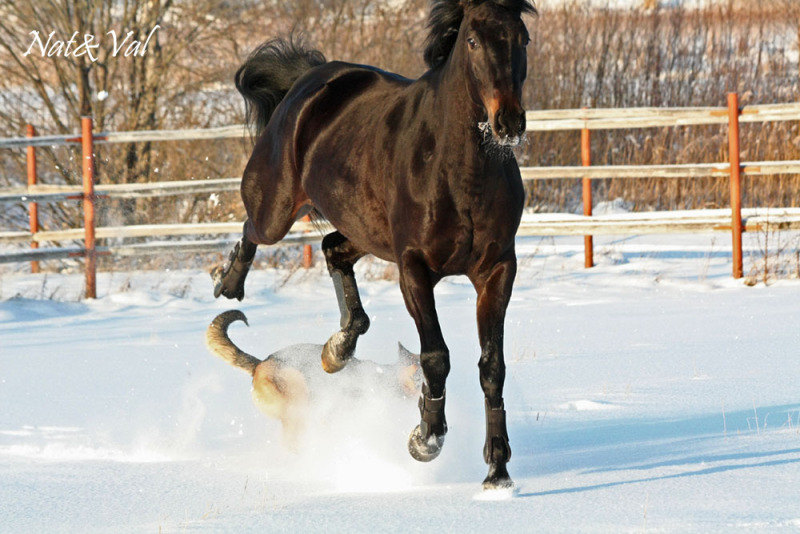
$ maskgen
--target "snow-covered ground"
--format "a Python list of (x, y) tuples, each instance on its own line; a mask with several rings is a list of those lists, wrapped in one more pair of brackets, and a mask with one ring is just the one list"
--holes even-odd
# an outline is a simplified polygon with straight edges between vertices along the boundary
[[(330, 281), (320, 264), (309, 272), (252, 272), (243, 304), (213, 300), (208, 275), (195, 271), (101, 274), (98, 301), (81, 301), (82, 276), (5, 274), (0, 285), (0, 532), (312, 531), (510, 531), (799, 531), (800, 517), (800, 280), (748, 287), (730, 278), (729, 244), (724, 234), (709, 236), (596, 238), (598, 267), (584, 271), (581, 238), (519, 240), (521, 264), (507, 320), (506, 354), (508, 366), (506, 397), (513, 457), (508, 467), (520, 490), (515, 499), (493, 502), (474, 499), (486, 470), (482, 461), (483, 409), (476, 364), (479, 353), (474, 317), (475, 294), (465, 278), (448, 279), (437, 288), (438, 310), (452, 357), (447, 412), (450, 429), (442, 455), (430, 464), (416, 464), (406, 452), (406, 437), (418, 420), (415, 398), (402, 399), (378, 388), (369, 395), (315, 407), (302, 445), (294, 453), (283, 446), (278, 423), (260, 414), (250, 400), (248, 376), (213, 357), (204, 347), (204, 327), (222, 310), (238, 307), (248, 314), (251, 327), (232, 326), (232, 337), (246, 350), (260, 356), (297, 342), (323, 343), (338, 326), (338, 310)], [(397, 340), (415, 351), (419, 344), (395, 282), (380, 279), (382, 265), (361, 265), (359, 285), (373, 326), (359, 344), (358, 356), (386, 363), (395, 360)], [(758, 255), (758, 243), (749, 238), (747, 250)]]

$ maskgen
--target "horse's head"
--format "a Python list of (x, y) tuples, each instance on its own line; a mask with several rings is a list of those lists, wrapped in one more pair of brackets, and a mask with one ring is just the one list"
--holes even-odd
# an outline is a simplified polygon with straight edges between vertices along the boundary
[(522, 89), (527, 73), (527, 60), (526, 47), (530, 40), (529, 35), (520, 15), (525, 12), (533, 12), (532, 4), (521, 0), (465, 0), (464, 4), (464, 15), (455, 45), (464, 49), (469, 74), (468, 85), (473, 100), (485, 109), (488, 124), (495, 141), (500, 145), (517, 146), (526, 128), (525, 111), (521, 103)]

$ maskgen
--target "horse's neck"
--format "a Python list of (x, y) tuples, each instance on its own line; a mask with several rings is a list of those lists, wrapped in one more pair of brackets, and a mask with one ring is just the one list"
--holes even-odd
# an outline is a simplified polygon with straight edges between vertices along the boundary
[(447, 168), (458, 169), (452, 178), (462, 183), (482, 174), (493, 155), (487, 152), (481, 144), (481, 134), (479, 130), (479, 123), (485, 120), (486, 111), (470, 93), (466, 61), (456, 53), (437, 74), (434, 104), (431, 112), (441, 117), (440, 135), (447, 148), (443, 163)]
[(470, 93), (466, 58), (462, 57), (464, 52), (456, 49), (438, 73), (437, 104), (439, 111), (447, 114), (445, 122), (454, 130), (447, 133), (461, 137), (474, 137), (480, 121), (485, 113), (483, 108)]

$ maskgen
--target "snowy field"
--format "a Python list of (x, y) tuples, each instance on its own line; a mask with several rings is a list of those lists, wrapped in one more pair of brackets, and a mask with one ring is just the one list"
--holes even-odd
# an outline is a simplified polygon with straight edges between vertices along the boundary
[[(596, 239), (598, 268), (584, 271), (581, 238), (519, 240), (521, 265), (508, 314), (506, 403), (513, 456), (509, 468), (519, 493), (510, 500), (489, 502), (476, 499), (486, 469), (481, 456), (484, 416), (476, 362), (479, 354), (474, 316), (475, 294), (465, 278), (448, 279), (437, 288), (438, 309), (452, 358), (447, 410), (450, 431), (441, 457), (429, 464), (416, 464), (406, 452), (406, 437), (418, 420), (416, 401), (377, 389), (365, 396), (315, 404), (302, 445), (295, 452), (284, 448), (278, 423), (261, 415), (250, 401), (248, 376), (212, 356), (204, 347), (204, 328), (219, 311), (238, 307), (247, 313), (251, 326), (233, 325), (230, 335), (244, 349), (261, 356), (296, 343), (323, 343), (338, 327), (338, 311), (331, 283), (321, 264), (307, 272), (252, 272), (243, 304), (213, 300), (209, 275), (195, 271), (100, 274), (97, 301), (81, 301), (82, 275), (37, 276), (8, 272), (0, 277), (0, 532), (47, 532), (323, 531), (336, 532), (428, 531), (463, 532), (641, 532), (800, 531), (800, 280), (748, 287), (730, 277), (730, 246), (726, 235)], [(361, 265), (359, 283), (372, 328), (360, 342), (357, 356), (388, 364), (396, 359), (397, 340), (416, 351), (419, 344), (396, 283), (378, 278), (382, 265)], [(757, 242), (745, 241), (749, 253), (758, 255)]]

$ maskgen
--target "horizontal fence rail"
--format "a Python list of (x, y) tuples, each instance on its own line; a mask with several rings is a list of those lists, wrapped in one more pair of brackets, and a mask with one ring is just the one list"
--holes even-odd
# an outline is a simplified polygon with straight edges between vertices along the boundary
[[(232, 234), (242, 232), (242, 222), (232, 223), (198, 223), (134, 225), (111, 227), (96, 227), (95, 237), (105, 239), (116, 238), (155, 237), (197, 235)], [(60, 241), (83, 239), (83, 229), (67, 229), (66, 230), (40, 231), (35, 233), (25, 232), (0, 232), (0, 243)], [(303, 233), (323, 229), (327, 231), (333, 231), (333, 227), (326, 223), (297, 221), (290, 231)]]
[[(575, 166), (531, 167), (522, 167), (520, 170), (523, 180), (538, 180), (568, 178), (610, 179), (629, 178), (687, 178), (724, 177), (730, 174), (731, 167), (728, 163), (715, 164), (706, 164), (641, 165), (620, 165), (579, 167)], [(742, 164), (742, 174), (753, 176), (759, 176), (789, 174), (800, 174), (800, 160), (796, 161), (788, 161), (750, 162)]]
[[(730, 211), (723, 209), (710, 210), (694, 210), (667, 212), (652, 212), (586, 216), (582, 215), (527, 213), (522, 218), (517, 235), (522, 236), (572, 235), (583, 235), (587, 233), (613, 235), (632, 233), (678, 233), (730, 231)], [(99, 239), (117, 239), (147, 237), (175, 237), (191, 235), (227, 235), (241, 233), (242, 222), (228, 223), (162, 224), (107, 227), (97, 227), (94, 235)], [(742, 212), (745, 232), (770, 230), (800, 230), (800, 208), (765, 209), (761, 208), (744, 208)], [(21, 231), (11, 232), (0, 232), (0, 244), (78, 240), (83, 239), (83, 229), (68, 229), (33, 233)], [(288, 238), (278, 243), (287, 245), (319, 241), (324, 234), (335, 229), (329, 223), (320, 221), (314, 223), (299, 221), (292, 226)], [(147, 244), (130, 245), (131, 250), (147, 250)], [(169, 241), (174, 244), (189, 246), (191, 242)], [(31, 257), (45, 253), (43, 249), (31, 252)], [(126, 247), (119, 245), (110, 248), (121, 249)]]
[[(703, 233), (720, 231), (731, 232), (730, 210), (722, 209), (716, 210), (695, 210), (671, 212), (658, 212), (587, 216), (558, 214), (556, 216), (540, 214), (523, 216), (518, 235), (527, 236), (572, 235), (599, 235), (691, 233)], [(755, 208), (742, 210), (743, 220), (743, 232), (755, 232), (773, 230), (800, 230), (800, 208), (786, 208), (769, 210)]]
[[(580, 109), (527, 111), (527, 131), (542, 131), (630, 129), (700, 125), (728, 125), (728, 109), (724, 107), (691, 107), (687, 108), (628, 108)], [(233, 125), (216, 128), (115, 132), (99, 132), (94, 135), (95, 143), (124, 143), (236, 138), (247, 137), (248, 131), (245, 125)], [(750, 123), (800, 120), (800, 104), (779, 104), (746, 106), (741, 109), (740, 123)], [(81, 136), (77, 134), (59, 135), (0, 139), (0, 148), (16, 148), (81, 144)]]
[[(575, 166), (519, 167), (524, 181), (561, 179), (679, 178), (726, 177), (730, 172), (730, 165), (726, 163), (712, 164), (639, 165), (620, 165), (581, 167)], [(101, 197), (125, 199), (196, 194), (208, 194), (240, 190), (241, 178), (208, 179), (128, 184), (97, 184), (94, 193)], [(0, 202), (57, 202), (80, 198), (83, 189), (78, 186), (62, 186), (34, 185), (36, 186), (9, 188), (0, 193)], [(800, 160), (786, 161), (747, 162), (742, 164), (742, 175), (761, 176), (787, 174), (800, 174)]]
[[(190, 180), (129, 184), (97, 184), (95, 188), (95, 194), (101, 197), (125, 199), (181, 195), (186, 194), (209, 194), (230, 191), (239, 191), (241, 178), (221, 178), (215, 179)], [(0, 194), (0, 202), (59, 202), (64, 200), (81, 198), (83, 190), (81, 186), (58, 186), (36, 185), (27, 187), (9, 188)]]
[[(741, 209), (740, 176), (762, 176), (800, 173), (800, 160), (739, 163), (739, 123), (749, 123), (800, 120), (800, 103), (739, 106), (737, 95), (731, 94), (726, 107), (594, 109), (544, 110), (527, 112), (527, 132), (581, 130), (582, 166), (524, 167), (520, 169), (523, 180), (583, 179), (583, 215), (555, 214), (524, 214), (518, 233), (522, 236), (557, 235), (585, 235), (586, 267), (593, 266), (591, 235), (732, 231), (734, 276), (741, 277), (741, 233), (777, 229), (800, 230), (800, 208)], [(93, 144), (229, 139), (241, 139), (249, 135), (244, 125), (197, 129), (92, 133), (90, 118), (84, 118), (81, 135), (36, 136), (33, 127), (28, 127), (27, 138), (0, 139), (0, 148), (26, 148), (28, 160), (28, 186), (0, 190), (0, 202), (28, 203), (31, 216), (30, 231), (0, 232), (0, 244), (30, 243), (32, 248), (0, 253), (0, 263), (31, 261), (33, 271), (38, 272), (38, 261), (79, 257), (87, 258), (87, 295), (90, 295), (90, 271), (97, 255), (134, 256), (165, 252), (221, 252), (229, 247), (229, 239), (206, 239), (183, 241), (180, 237), (240, 234), (242, 223), (161, 224), (95, 228), (93, 211), (96, 201), (106, 199), (128, 199), (193, 194), (210, 194), (239, 190), (241, 178), (225, 178), (128, 184), (95, 184)], [(673, 127), (698, 125), (728, 125), (731, 162), (665, 165), (591, 166), (590, 131), (597, 130)], [(726, 176), (731, 178), (731, 210), (705, 210), (607, 215), (592, 215), (591, 181), (601, 179), (669, 178), (688, 179)], [(83, 186), (37, 184), (35, 147), (81, 146), (83, 151)], [(87, 221), (82, 229), (39, 230), (37, 203), (82, 200)], [(318, 241), (329, 225), (305, 220), (296, 223), (282, 245), (306, 245)], [(115, 242), (96, 247), (96, 239), (171, 238), (178, 240), (128, 244)], [(84, 239), (84, 247), (37, 248), (43, 242), (76, 241)], [(310, 264), (310, 249), (307, 245), (303, 263)]]
[[(100, 255), (110, 254), (114, 256), (127, 257), (144, 256), (163, 253), (196, 253), (223, 252), (229, 250), (231, 246), (231, 239), (218, 240), (172, 241), (115, 245), (96, 247), (96, 253)], [(33, 261), (61, 259), (65, 259), (85, 256), (86, 248), (76, 247), (57, 247), (59, 248), (19, 250), (0, 255), (0, 264)], [(278, 245), (284, 246), (309, 245), (321, 241), (320, 236), (311, 234), (305, 235), (290, 235), (284, 238)]]
[[(693, 108), (667, 108), (585, 109), (530, 111), (526, 113), (527, 131), (550, 131), (588, 129), (593, 130), (628, 129), (708, 125), (728, 125), (728, 107), (695, 107)], [(800, 104), (748, 105), (741, 109), (740, 122), (745, 123), (787, 121), (800, 119)]]
[[(101, 132), (93, 135), (95, 143), (122, 143), (191, 140), (201, 140), (206, 139), (211, 140), (227, 138), (244, 138), (249, 134), (245, 125), (233, 125), (223, 127), (198, 129), (139, 131), (113, 132)], [(66, 135), (40, 136), (32, 138), (20, 138), (0, 139), (0, 148), (17, 148), (30, 146), (41, 147), (65, 145), (81, 145), (81, 135)]]

